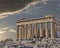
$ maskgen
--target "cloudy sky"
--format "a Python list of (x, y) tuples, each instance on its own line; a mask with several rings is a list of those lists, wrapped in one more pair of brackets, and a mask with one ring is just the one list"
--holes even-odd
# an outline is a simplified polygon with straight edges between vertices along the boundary
[(0, 41), (1, 39), (12, 38), (16, 38), (16, 22), (18, 19), (25, 18), (29, 19), (34, 18), (39, 18), (44, 16), (48, 14), (51, 14), (58, 18), (60, 18), (60, 0), (0, 0)]

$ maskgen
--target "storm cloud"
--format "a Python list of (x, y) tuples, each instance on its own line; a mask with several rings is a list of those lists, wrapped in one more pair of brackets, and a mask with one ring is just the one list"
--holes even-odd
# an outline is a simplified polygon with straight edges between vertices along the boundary
[[(46, 9), (50, 10), (51, 11), (50, 9), (53, 9), (54, 10), (55, 8), (54, 7), (56, 7), (56, 4), (57, 6), (60, 6), (60, 0), (0, 0), (0, 19), (7, 18), (9, 16), (13, 14), (21, 14), (21, 13), (24, 13), (25, 14), (25, 13), (30, 13), (31, 12), (31, 10), (36, 10), (36, 9), (39, 9), (41, 7), (42, 8), (41, 6), (41, 4), (46, 4), (45, 8), (46, 7)], [(34, 6), (36, 6), (35, 8)], [(37, 6), (39, 6), (38, 8)], [(57, 10), (58, 8), (56, 8)], [(41, 9), (42, 11), (43, 9)], [(36, 4), (39, 4), (39, 5)], [(54, 6), (52, 7), (52, 6)], [(30, 9), (30, 8), (32, 8)], [(58, 4), (59, 4), (59, 5)], [(37, 5), (37, 6), (36, 5)], [(43, 5), (44, 6), (44, 5)], [(37, 8), (36, 8), (37, 7)], [(54, 9), (53, 8), (54, 8)], [(45, 9), (44, 9), (45, 10)], [(48, 12), (47, 13), (48, 13)]]
[[(18, 10), (23, 8), (28, 4), (35, 1), (39, 1), (37, 0), (0, 0), (0, 12), (8, 12), (12, 11), (10, 12)], [(38, 0), (41, 1), (51, 1), (49, 0)]]
[(3, 12), (14, 11), (24, 8), (27, 4), (34, 1), (35, 0), (0, 0), (0, 12)]

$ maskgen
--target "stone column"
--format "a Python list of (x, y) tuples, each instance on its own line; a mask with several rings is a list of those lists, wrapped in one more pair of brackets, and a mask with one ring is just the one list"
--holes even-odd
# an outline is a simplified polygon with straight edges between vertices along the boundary
[(57, 37), (57, 24), (53, 24), (55, 25), (55, 37)]
[(34, 24), (32, 24), (32, 38), (34, 38)]
[(30, 23), (28, 26), (28, 38), (32, 37), (31, 36), (30, 31)]
[(17, 39), (19, 39), (19, 24), (17, 27)]
[(33, 34), (32, 33), (32, 24), (30, 24), (30, 37), (31, 39)]
[(19, 29), (19, 39), (21, 39), (21, 34), (22, 36), (21, 32), (22, 34), (21, 30), (22, 32), (21, 26), (20, 24)]
[(54, 29), (54, 24), (55, 23), (51, 22), (51, 38), (52, 38), (56, 37), (54, 36), (55, 32), (54, 34), (55, 27)]
[(48, 23), (46, 23), (46, 38), (48, 38)]
[(27, 25), (27, 39), (29, 39), (30, 34), (29, 25)]
[(25, 34), (26, 30), (25, 28), (26, 28), (24, 24), (23, 27), (23, 39), (27, 38), (26, 37), (26, 32)]
[(34, 24), (34, 34), (37, 39), (37, 33), (38, 35), (37, 30), (37, 24)]
[(28, 39), (28, 24), (26, 24), (26, 39)]
[(26, 38), (28, 39), (29, 38), (28, 31), (28, 23), (26, 26)]
[(24, 25), (24, 38), (27, 39), (27, 34), (26, 29), (26, 25)]
[(40, 23), (40, 37), (43, 37), (43, 30), (42, 23)]
[(21, 26), (21, 38), (22, 40), (23, 29), (22, 28), (22, 24)]
[(21, 38), (24, 39), (24, 25), (22, 25), (22, 30), (21, 34), (22, 34)]
[(31, 24), (28, 24), (28, 38), (31, 38), (32, 36)]
[(26, 23), (26, 40), (28, 36), (27, 37), (28, 31), (27, 27), (28, 29), (27, 25)]

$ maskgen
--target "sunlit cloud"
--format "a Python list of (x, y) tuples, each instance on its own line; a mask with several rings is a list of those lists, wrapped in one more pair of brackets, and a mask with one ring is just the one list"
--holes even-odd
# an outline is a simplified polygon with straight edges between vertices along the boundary
[(28, 4), (27, 6), (22, 9), (12, 12), (5, 12), (0, 14), (0, 19), (1, 19), (8, 17), (10, 15), (15, 14), (19, 14), (30, 7), (31, 6), (33, 6), (39, 3), (40, 2), (42, 1), (40, 0), (33, 2)]
[(6, 27), (2, 28), (2, 30), (8, 30), (9, 28), (10, 27)]
[(9, 32), (15, 32), (16, 34), (16, 30), (12, 29), (10, 29)]
[[(29, 14), (27, 13), (32, 14), (33, 14), (32, 11), (39, 9), (44, 8), (42, 7), (37, 7), (30, 9), (24, 12), (25, 14)], [(41, 10), (39, 10), (39, 11), (40, 11)], [(37, 11), (35, 11), (35, 12), (36, 12)]]
[(0, 19), (2, 19), (8, 17), (9, 15), (16, 14), (21, 14), (19, 13), (24, 11), (23, 10), (27, 9), (32, 5), (34, 5), (38, 3), (38, 1), (34, 2), (33, 2), (29, 4), (24, 8), (13, 12), (5, 12), (0, 14)]
[(9, 28), (10, 27), (3, 27), (5, 28), (0, 28), (0, 34), (6, 33)]
[(14, 12), (5, 12), (0, 14), (0, 19), (2, 19), (8, 17), (8, 16), (13, 14), (17, 14), (21, 12), (25, 9), (27, 9), (27, 7), (26, 7), (22, 9)]
[[(24, 8), (18, 10), (13, 12), (4, 12), (0, 14), (0, 19), (7, 18), (9, 15), (13, 15), (13, 14), (20, 14), (22, 11), (24, 13), (30, 12), (31, 10), (33, 10), (33, 9), (29, 9), (31, 6), (35, 6), (37, 4), (41, 2), (44, 2), (44, 4), (46, 4), (46, 1), (54, 1), (54, 0), (37, 0), (37, 1), (32, 2), (26, 5)], [(39, 7), (36, 8), (34, 9), (38, 9)], [(26, 12), (23, 11), (26, 10)], [(28, 9), (29, 9), (29, 10)]]
[(2, 34), (6, 32), (7, 31), (4, 31), (0, 30), (0, 34)]
[(14, 29), (9, 28), (11, 27), (3, 27), (5, 28), (0, 28), (0, 34), (2, 34), (8, 32), (16, 32), (16, 30)]

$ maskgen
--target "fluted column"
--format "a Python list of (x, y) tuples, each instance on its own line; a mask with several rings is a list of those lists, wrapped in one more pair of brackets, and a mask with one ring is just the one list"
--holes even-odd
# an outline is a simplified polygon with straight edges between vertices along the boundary
[(26, 24), (26, 40), (28, 37), (28, 24)]
[(55, 32), (54, 34), (55, 27), (54, 29), (54, 24), (55, 23), (51, 22), (51, 38), (52, 38), (56, 37), (54, 36)]
[(34, 34), (37, 39), (37, 33), (38, 35), (37, 30), (37, 24), (34, 24)]
[(20, 40), (22, 35), (21, 32), (22, 34), (21, 30), (22, 32), (21, 28), (21, 24), (19, 27), (19, 38)]
[(43, 37), (43, 30), (42, 23), (40, 23), (40, 37)]
[(25, 25), (23, 25), (23, 39), (25, 39)]
[(28, 31), (27, 30), (28, 33), (27, 34), (28, 38), (31, 38), (32, 36), (32, 28), (31, 24), (28, 24), (28, 29), (27, 27)]
[(23, 35), (24, 37), (22, 38), (26, 39), (26, 26), (24, 24), (23, 29)]
[(21, 34), (22, 34), (21, 38), (24, 39), (24, 25), (22, 25), (22, 30)]
[(29, 35), (30, 37), (29, 32), (30, 32), (29, 29), (29, 25), (27, 24), (26, 28), (27, 26), (26, 30), (27, 34), (27, 39), (29, 39)]
[(30, 23), (28, 26), (28, 38), (30, 38)]
[(21, 40), (23, 37), (23, 26), (21, 24)]
[(55, 25), (55, 37), (57, 37), (57, 24), (53, 24)]
[(32, 33), (32, 24), (30, 24), (30, 37), (31, 39), (33, 34)]
[(48, 23), (46, 23), (46, 38), (48, 38)]
[(17, 27), (17, 39), (19, 39), (19, 24)]

